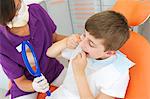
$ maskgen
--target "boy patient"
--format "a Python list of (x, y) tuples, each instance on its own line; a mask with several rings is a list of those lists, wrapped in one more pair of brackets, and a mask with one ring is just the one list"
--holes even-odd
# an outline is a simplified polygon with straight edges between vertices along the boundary
[(128, 84), (129, 80), (129, 68), (130, 68), (135, 64), (127, 58), (124, 54), (119, 51), (119, 48), (121, 48), (129, 38), (129, 27), (127, 21), (124, 16), (119, 13), (112, 11), (103, 11), (105, 12), (98, 13), (92, 16), (86, 21), (85, 26), (85, 33), (81, 35), (82, 36), (76, 34), (55, 43), (47, 50), (47, 56), (52, 57), (56, 57), (60, 55), (69, 60), (69, 64), (67, 72), (64, 80), (62, 84), (58, 89), (54, 91), (50, 97), (47, 97), (47, 99), (107, 99), (124, 98)]

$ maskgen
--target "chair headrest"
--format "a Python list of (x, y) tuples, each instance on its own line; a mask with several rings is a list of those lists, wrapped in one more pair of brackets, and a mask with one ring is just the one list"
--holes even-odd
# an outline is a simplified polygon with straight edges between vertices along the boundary
[(112, 8), (112, 10), (118, 12), (122, 14), (127, 18), (129, 26), (136, 26), (141, 24), (145, 22), (148, 18), (150, 15), (150, 0), (117, 0), (115, 4)]

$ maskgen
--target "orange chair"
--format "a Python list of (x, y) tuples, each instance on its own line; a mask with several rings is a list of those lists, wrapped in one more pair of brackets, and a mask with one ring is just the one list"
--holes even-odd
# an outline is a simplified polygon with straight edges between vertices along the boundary
[[(37, 99), (45, 99), (46, 95), (46, 93), (38, 93)], [(52, 86), (51, 84), (50, 88), (50, 92), (52, 92), (56, 90), (58, 88), (56, 86)]]
[(144, 22), (148, 17), (149, 15), (150, 17), (150, 0), (117, 0), (115, 4), (112, 8), (112, 10), (122, 13), (127, 19), (129, 24), (129, 26), (136, 26)]
[[(130, 77), (131, 77), (125, 98), (126, 99), (150, 99), (150, 45), (146, 39), (138, 33), (131, 31), (130, 34), (131, 34), (129, 39), (124, 46), (120, 49), (123, 53), (127, 55), (129, 59), (130, 59), (137, 64), (132, 68), (130, 70)], [(112, 10), (122, 13), (127, 19), (129, 24), (129, 26), (136, 26), (142, 23), (147, 19), (150, 14), (150, 0), (117, 0), (116, 4), (112, 7)]]

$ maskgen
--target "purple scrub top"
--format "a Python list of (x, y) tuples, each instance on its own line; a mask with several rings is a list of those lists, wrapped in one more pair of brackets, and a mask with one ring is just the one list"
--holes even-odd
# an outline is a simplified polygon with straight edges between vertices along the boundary
[(4, 26), (0, 26), (0, 64), (1, 64), (4, 71), (8, 77), (11, 81), (12, 82), (12, 86), (10, 90), (9, 91), (10, 94), (12, 99), (20, 96), (26, 95), (32, 93), (30, 92), (25, 92), (19, 89), (16, 84), (15, 85), (14, 79), (18, 78), (24, 75), (25, 75), (27, 79), (32, 80), (33, 80), (34, 76), (30, 75), (25, 66), (20, 52), (17, 51), (16, 48), (22, 41), (27, 40), (31, 43), (35, 51), (39, 64), (41, 72), (42, 72), (48, 81), (50, 83), (56, 79), (59, 75), (63, 69), (63, 65), (58, 62), (55, 58), (50, 58), (46, 56), (46, 51), (52, 44), (52, 36), (56, 29), (56, 26), (45, 10), (39, 5), (37, 4), (32, 4), (30, 5), (29, 6), (29, 21), (28, 23), (30, 31), (30, 35), (28, 36), (23, 36), (21, 37), (11, 33)]

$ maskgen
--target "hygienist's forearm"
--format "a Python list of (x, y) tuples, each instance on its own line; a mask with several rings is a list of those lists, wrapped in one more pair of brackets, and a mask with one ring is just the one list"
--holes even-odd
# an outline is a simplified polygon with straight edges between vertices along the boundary
[(78, 89), (80, 95), (80, 99), (95, 99), (95, 98), (91, 92), (87, 81), (85, 73), (77, 73), (79, 74), (75, 74), (75, 77)]
[(28, 80), (23, 80), (25, 81), (22, 81), (19, 87), (22, 91), (29, 92), (34, 92), (34, 90), (32, 86), (32, 81)]
[(55, 32), (53, 35), (53, 42), (56, 42), (61, 40), (67, 37), (68, 36), (62, 35), (61, 35)]
[(25, 92), (34, 92), (34, 90), (32, 86), (32, 81), (25, 78), (27, 77), (23, 76), (17, 79), (15, 79), (15, 82), (19, 89)]
[(50, 47), (48, 49), (46, 55), (49, 57), (55, 58), (60, 55), (62, 50), (66, 48), (66, 46), (67, 38), (64, 39), (55, 43)]

